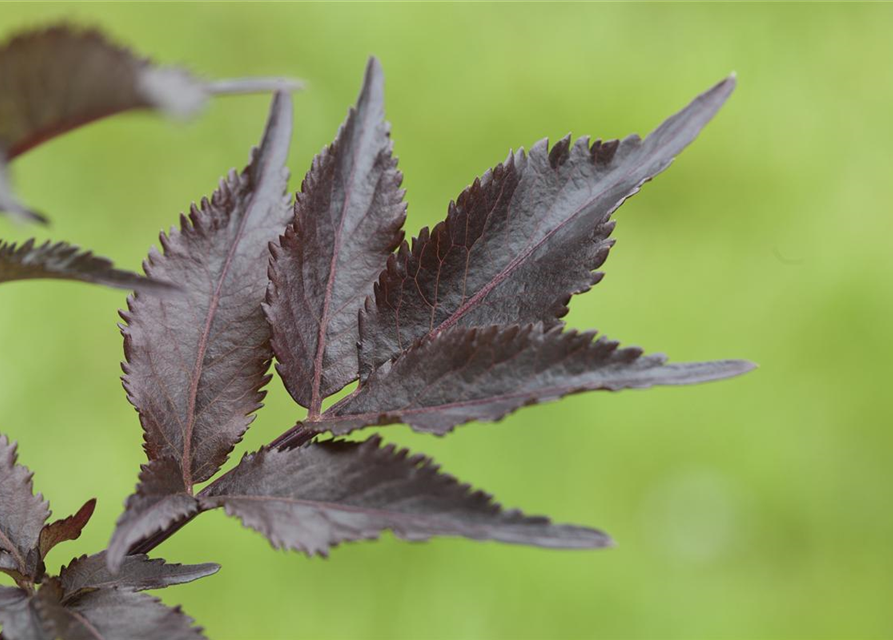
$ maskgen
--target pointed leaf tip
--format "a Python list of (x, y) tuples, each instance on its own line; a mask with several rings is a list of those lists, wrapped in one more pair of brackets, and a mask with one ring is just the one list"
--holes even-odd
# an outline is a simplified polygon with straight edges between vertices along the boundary
[(148, 294), (170, 293), (179, 290), (178, 286), (166, 281), (156, 280), (127, 271), (116, 269), (109, 260), (64, 242), (51, 243), (49, 240), (38, 246), (33, 238), (19, 245), (0, 240), (0, 283), (18, 280), (41, 279), (51, 279), (75, 281), (102, 285), (125, 290), (134, 290)]
[(89, 500), (73, 515), (63, 519), (55, 521), (45, 526), (40, 533), (39, 542), (40, 557), (45, 558), (50, 550), (62, 542), (75, 540), (79, 538), (83, 529), (89, 522), (94, 512), (97, 500), (94, 498)]
[(514, 411), (534, 403), (552, 401), (567, 395), (584, 391), (638, 389), (661, 385), (690, 385), (741, 375), (752, 368), (751, 363), (739, 360), (685, 363), (667, 363), (663, 354), (646, 355), (637, 347), (620, 348), (619, 343), (589, 332), (562, 331), (560, 325), (545, 331), (540, 323), (526, 326), (454, 327), (431, 338), (418, 340), (398, 357), (372, 373), (358, 391), (334, 405), (321, 417), (306, 421), (301, 428), (342, 435), (366, 426), (403, 422), (416, 430), (441, 435), (468, 421), (497, 421)]
[(284, 451), (265, 449), (245, 457), (238, 467), (202, 492), (199, 498), (207, 508), (224, 507), (227, 514), (241, 519), (244, 525), (263, 533), (275, 547), (323, 555), (341, 542), (374, 539), (387, 529), (407, 541), (423, 541), (435, 536), (454, 536), (559, 549), (592, 549), (610, 546), (612, 540), (601, 531), (581, 526), (557, 524), (542, 516), (527, 516), (518, 510), (505, 510), (489, 494), (476, 490), (444, 473), (431, 459), (383, 444), (380, 438), (374, 437), (364, 442), (331, 441)]
[(361, 308), (359, 349), (361, 382), (420, 338), (432, 337), (455, 326), (470, 327), (538, 323), (555, 327), (569, 310), (567, 304), (573, 295), (586, 292), (601, 280), (601, 268), (612, 245), (613, 214), (622, 203), (668, 167), (715, 115), (735, 86), (729, 77), (702, 94), (643, 139), (633, 134), (619, 141), (559, 140), (550, 148), (545, 139), (533, 145), (528, 153), (518, 151), (477, 179), (449, 205), (446, 219), (400, 248), (381, 273), (367, 303)]
[(264, 309), (272, 331), (272, 344), (277, 360), (277, 370), (294, 400), (315, 414), (324, 398), (336, 392), (356, 378), (357, 312), (381, 269), (404, 236), (401, 229), (405, 216), (401, 174), (397, 168), (384, 110), (383, 78), (374, 58), (369, 61), (356, 105), (350, 109), (333, 143), (316, 156), (296, 198), (293, 220), (274, 248)]

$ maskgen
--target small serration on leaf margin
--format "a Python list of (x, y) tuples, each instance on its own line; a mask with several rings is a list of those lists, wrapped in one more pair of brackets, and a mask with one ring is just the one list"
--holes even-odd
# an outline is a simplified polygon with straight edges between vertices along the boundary
[(177, 462), (170, 458), (162, 458), (142, 466), (137, 491), (127, 499), (124, 511), (118, 520), (108, 548), (106, 561), (110, 570), (115, 573), (120, 569), (131, 547), (151, 535), (195, 514), (199, 507), (195, 498), (187, 492)]
[(109, 260), (64, 242), (52, 243), (48, 241), (36, 246), (34, 239), (30, 239), (19, 245), (0, 240), (0, 283), (19, 280), (38, 279), (57, 279), (78, 281), (147, 293), (169, 291), (177, 288), (170, 283), (155, 280), (127, 271), (115, 269)]
[(237, 467), (210, 485), (199, 497), (205, 508), (224, 507), (226, 512), (266, 536), (273, 546), (326, 556), (330, 548), (342, 542), (377, 538), (383, 530), (392, 530), (397, 537), (411, 541), (422, 541), (434, 536), (453, 536), (566, 549), (595, 548), (611, 545), (610, 537), (600, 531), (577, 526), (552, 524), (546, 517), (529, 517), (516, 510), (504, 510), (485, 492), (477, 491), (445, 474), (430, 459), (420, 455), (410, 456), (406, 450), (396, 450), (392, 444), (381, 448), (378, 436), (361, 443), (340, 441), (312, 444), (289, 450), (265, 449), (245, 457)]
[(418, 338), (434, 335), (453, 326), (473, 327), (541, 322), (552, 327), (565, 312), (571, 295), (586, 291), (602, 277), (591, 272), (601, 266), (611, 245), (608, 237), (614, 227), (609, 217), (627, 198), (638, 192), (643, 184), (668, 167), (716, 113), (734, 89), (734, 78), (728, 78), (704, 93), (642, 140), (637, 135), (606, 143), (581, 138), (572, 145), (568, 136), (549, 149), (546, 139), (535, 144), (528, 155), (520, 151), (473, 183), (449, 208), (447, 219), (429, 231), (425, 228), (411, 244), (404, 242), (386, 266), (360, 316), (360, 380), (364, 380), (377, 368), (409, 347)]
[(270, 271), (270, 284), (264, 309), (272, 330), (272, 345), (277, 359), (277, 370), (294, 400), (317, 415), (322, 400), (356, 379), (357, 313), (371, 286), (391, 254), (404, 237), (401, 230), (407, 212), (396, 159), (392, 155), (390, 125), (384, 120), (384, 80), (379, 62), (373, 57), (368, 64), (356, 107), (351, 109), (334, 142), (315, 157), (296, 200), (294, 218), (278, 245), (274, 245)]
[(24, 466), (16, 463), (17, 457), (16, 444), (10, 441), (6, 435), (0, 435), (0, 561), (6, 556), (11, 562), (0, 562), (0, 567), (2, 571), (16, 570), (23, 576), (34, 578), (38, 570), (39, 561), (37, 549), (39, 537), (44, 525), (50, 514), (48, 503), (44, 500), (41, 494), (34, 495), (32, 479), (33, 474)]
[[(560, 326), (545, 331), (540, 324), (526, 326), (473, 328), (455, 327), (432, 338), (421, 340), (394, 361), (381, 367), (355, 393), (332, 407), (316, 421), (306, 421), (301, 426), (305, 429), (343, 434), (365, 426), (404, 422), (416, 430), (443, 435), (457, 425), (474, 420), (495, 421), (521, 407), (585, 391), (642, 388), (658, 385), (680, 385), (700, 383), (740, 375), (754, 368), (750, 362), (735, 360), (694, 363), (667, 363), (663, 355), (645, 355), (637, 347), (619, 348), (619, 343), (589, 332), (562, 331)], [(288, 444), (281, 437), (277, 444)]]
[(286, 93), (275, 94), (263, 138), (242, 175), (231, 172), (210, 200), (204, 199), (200, 208), (193, 205), (189, 218), (181, 217), (181, 229), (161, 238), (164, 256), (153, 250), (144, 266), (148, 275), (183, 285), (183, 295), (161, 298), (136, 295), (129, 299), (129, 312), (122, 312), (125, 350), (124, 385), (131, 403), (138, 410), (144, 431), (146, 453), (151, 461), (167, 456), (175, 460), (187, 493), (195, 483), (207, 480), (219, 469), (254, 418), (253, 413), (260, 408), (272, 353), (269, 342), (269, 329), (261, 308), (267, 286), (268, 244), (276, 239), (288, 221), (290, 199), (285, 195), (288, 175), (285, 165), (290, 144), (292, 115), (291, 99)]

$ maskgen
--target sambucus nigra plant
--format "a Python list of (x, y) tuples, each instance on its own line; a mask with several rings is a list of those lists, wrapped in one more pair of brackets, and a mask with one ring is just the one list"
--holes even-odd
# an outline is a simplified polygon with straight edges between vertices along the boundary
[[(416, 430), (441, 435), (470, 420), (494, 421), (526, 405), (582, 391), (697, 383), (742, 374), (753, 366), (743, 361), (675, 364), (595, 335), (565, 329), (561, 321), (571, 296), (594, 286), (610, 248), (614, 209), (669, 164), (714, 115), (734, 88), (734, 78), (721, 81), (642, 140), (636, 136), (608, 142), (564, 138), (550, 148), (545, 140), (511, 155), (461, 193), (442, 222), (406, 243), (402, 229), (406, 207), (383, 109), (383, 76), (377, 60), (369, 60), (359, 98), (332, 143), (315, 158), (294, 201), (286, 195), (292, 112), (288, 81), (256, 80), (206, 83), (176, 69), (160, 69), (90, 33), (61, 28), (21, 36), (0, 52), (0, 113), (21, 115), (0, 125), (0, 178), (8, 161), (44, 139), (102, 116), (141, 106), (191, 112), (211, 93), (276, 88), (263, 138), (243, 173), (230, 172), (211, 197), (194, 206), (144, 262), (147, 278), (117, 271), (107, 262), (63, 245), (0, 245), (0, 280), (57, 276), (139, 289), (124, 312), (124, 387), (142, 422), (147, 460), (106, 551), (73, 560), (57, 577), (47, 577), (43, 559), (56, 543), (77, 538), (94, 510), (91, 500), (76, 515), (47, 525), (48, 504), (33, 494), (30, 473), (16, 462), (15, 446), (0, 436), (0, 570), (14, 577), (17, 587), (0, 587), (0, 621), (6, 638), (201, 638), (189, 617), (138, 591), (194, 580), (215, 572), (218, 565), (174, 566), (145, 555), (196, 516), (219, 506), (268, 538), (272, 545), (321, 555), (340, 542), (376, 538), (384, 529), (410, 541), (446, 534), (555, 548), (599, 548), (611, 543), (606, 533), (509, 510), (443, 472), (428, 458), (384, 445), (378, 435), (359, 443), (331, 438), (368, 426), (404, 423)], [(280, 437), (215, 478), (261, 406), (272, 358), (288, 392), (309, 413)], [(88, 91), (65, 103), (52, 92), (65, 67)], [(0, 205), (21, 216), (38, 218), (0, 181)], [(355, 381), (356, 388), (325, 411), (322, 402)], [(43, 94), (20, 90), (21, 85), (39, 87)]]

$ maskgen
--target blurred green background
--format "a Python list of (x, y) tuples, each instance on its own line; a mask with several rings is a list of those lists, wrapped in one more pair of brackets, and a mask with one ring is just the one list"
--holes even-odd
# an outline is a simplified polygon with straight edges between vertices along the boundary
[[(214, 639), (352, 638), (888, 638), (893, 636), (893, 405), (891, 399), (893, 232), (893, 5), (805, 4), (35, 4), (3, 4), (0, 14), (1, 35), (62, 18), (103, 27), (116, 39), (166, 63), (182, 63), (211, 77), (285, 73), (308, 79), (310, 89), (297, 97), (291, 188), (297, 189), (314, 153), (330, 141), (358, 90), (366, 56), (380, 56), (387, 76), (387, 107), (409, 198), (408, 232), (442, 219), (449, 199), (513, 148), (567, 133), (608, 137), (645, 132), (734, 69), (740, 85), (723, 111), (674, 165), (622, 208), (605, 281), (573, 302), (569, 322), (682, 360), (745, 357), (762, 366), (743, 378), (697, 387), (579, 396), (516, 413), (499, 424), (467, 425), (443, 440), (412, 434), (403, 426), (387, 428), (386, 438), (433, 455), (450, 472), (529, 512), (605, 528), (620, 545), (602, 552), (558, 552), (447, 539), (408, 545), (392, 538), (342, 546), (327, 561), (271, 551), (265, 539), (219, 513), (205, 515), (156, 551), (173, 562), (219, 561), (224, 569), (215, 577), (161, 593), (166, 602), (182, 603)], [(122, 342), (115, 324), (124, 293), (78, 284), (27, 281), (0, 288), (0, 430), (11, 435), (58, 515), (69, 514), (91, 495), (99, 498), (98, 512), (82, 539), (53, 554), (52, 565), (104, 547), (143, 459), (139, 423), (119, 384)], [(35, 235), (76, 241), (132, 269), (190, 202), (210, 192), (229, 166), (242, 166), (260, 133), (268, 104), (264, 96), (220, 99), (196, 122), (177, 125), (150, 114), (132, 114), (101, 122), (49, 143), (15, 161), (14, 180), (25, 201), (52, 215), (52, 229), (18, 227), (0, 218), (0, 236), (15, 240)], [(264, 409), (235, 457), (270, 440), (301, 415), (275, 379)]]

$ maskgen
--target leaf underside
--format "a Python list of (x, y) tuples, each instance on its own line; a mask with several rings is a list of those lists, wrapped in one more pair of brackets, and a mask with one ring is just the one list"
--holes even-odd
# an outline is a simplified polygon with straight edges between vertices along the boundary
[(33, 238), (20, 245), (0, 241), (0, 283), (9, 281), (33, 279), (53, 279), (72, 280), (149, 293), (170, 291), (175, 288), (173, 284), (148, 278), (126, 271), (115, 269), (110, 261), (64, 242), (54, 243), (46, 242), (37, 246)]
[(164, 256), (153, 250), (144, 266), (148, 276), (181, 284), (184, 294), (164, 297), (133, 296), (123, 317), (127, 324), (122, 329), (125, 344), (124, 385), (130, 401), (137, 410), (144, 430), (146, 452), (150, 460), (174, 459), (188, 491), (194, 483), (207, 480), (219, 469), (254, 417), (250, 415), (260, 407), (272, 353), (269, 344), (269, 329), (261, 309), (267, 284), (268, 244), (276, 238), (289, 219), (289, 201), (285, 194), (288, 172), (285, 166), (291, 136), (292, 102), (287, 94), (276, 93), (263, 139), (243, 174), (230, 173), (210, 200), (203, 199), (200, 207), (193, 205), (188, 218), (181, 216), (181, 228), (161, 237)]
[(363, 443), (334, 441), (288, 450), (265, 450), (246, 456), (237, 467), (199, 495), (204, 507), (224, 507), (226, 512), (266, 536), (274, 547), (325, 555), (330, 548), (342, 542), (377, 538), (386, 529), (403, 539), (417, 542), (435, 536), (453, 536), (556, 548), (596, 548), (610, 545), (610, 539), (600, 531), (576, 526), (552, 524), (546, 517), (529, 517), (516, 510), (504, 510), (488, 496), (441, 472), (430, 459), (388, 446), (382, 447), (380, 439), (375, 437)]
[(300, 404), (318, 413), (321, 401), (356, 378), (357, 313), (375, 278), (403, 237), (401, 228), (405, 218), (401, 173), (397, 169), (389, 133), (390, 125), (384, 120), (383, 77), (379, 62), (372, 57), (367, 66), (364, 82), (355, 108), (351, 109), (335, 140), (315, 158), (296, 199), (294, 218), (278, 245), (274, 246), (270, 272), (270, 285), (265, 310), (272, 329), (272, 342), (279, 372), (291, 396)]
[(94, 121), (126, 111), (137, 109), (156, 109), (181, 118), (200, 111), (212, 94), (298, 89), (301, 83), (287, 79), (253, 79), (205, 82), (182, 68), (157, 66), (126, 49), (112, 44), (99, 31), (60, 25), (19, 34), (0, 48), (0, 202), (0, 209), (30, 220), (45, 221), (44, 217), (18, 201), (9, 186), (6, 165), (17, 156), (47, 140)]
[(360, 316), (360, 377), (363, 381), (377, 368), (419, 340), (455, 326), (469, 327), (543, 322), (547, 327), (558, 325), (571, 295), (589, 290), (602, 276), (592, 272), (603, 264), (610, 247), (611, 214), (645, 183), (666, 168), (717, 112), (734, 88), (734, 78), (728, 78), (703, 94), (641, 141), (637, 135), (609, 142), (562, 139), (550, 149), (546, 139), (535, 144), (528, 155), (521, 151), (509, 155), (505, 162), (480, 177), (450, 205), (446, 219), (431, 230), (423, 229), (411, 246), (404, 242), (381, 274)]
[(539, 324), (522, 327), (452, 328), (432, 338), (420, 341), (394, 361), (378, 369), (357, 392), (334, 406), (316, 421), (305, 421), (304, 428), (341, 434), (366, 426), (404, 422), (419, 431), (444, 434), (457, 425), (474, 420), (494, 421), (523, 406), (551, 400), (582, 391), (642, 388), (658, 385), (693, 384), (735, 376), (749, 371), (753, 365), (743, 361), (667, 364), (663, 355), (643, 355), (640, 348), (620, 348), (618, 343), (603, 337), (595, 338), (595, 333), (562, 332), (560, 326), (546, 331)]

